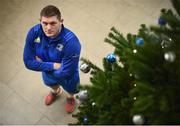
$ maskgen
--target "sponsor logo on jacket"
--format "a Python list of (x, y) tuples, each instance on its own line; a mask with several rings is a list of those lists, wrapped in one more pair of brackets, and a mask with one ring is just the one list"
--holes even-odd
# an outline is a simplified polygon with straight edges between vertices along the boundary
[(40, 43), (40, 38), (38, 36), (34, 41), (34, 42), (39, 43)]

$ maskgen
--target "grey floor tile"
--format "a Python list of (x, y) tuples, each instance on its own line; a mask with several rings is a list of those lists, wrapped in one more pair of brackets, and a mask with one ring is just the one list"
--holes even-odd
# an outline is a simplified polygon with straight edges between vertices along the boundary
[(0, 44), (0, 55), (1, 59), (0, 66), (1, 71), (0, 72), (0, 80), (7, 84), (9, 80), (13, 78), (16, 74), (23, 66), (22, 58), (22, 54), (21, 50), (14, 42), (9, 39), (9, 36), (7, 36), (3, 34), (1, 34), (0, 37), (1, 38), (1, 42), (0, 43), (4, 43), (2, 44)]
[[(119, 8), (115, 5), (117, 5), (117, 1), (101, 0), (96, 1), (90, 0), (88, 1), (81, 1), (80, 3), (84, 6), (83, 10), (90, 15), (91, 15), (91, 18), (97, 19), (101, 21), (101, 23), (103, 23), (107, 25), (111, 25), (112, 23), (115, 19), (119, 13), (118, 14)], [(122, 3), (121, 1), (118, 2)]]
[(18, 95), (15, 93), (13, 93), (8, 99), (4, 105), (0, 108), (0, 122), (3, 124), (8, 124), (6, 125), (14, 124), (18, 125), (23, 124), (34, 124), (39, 120), (41, 119), (43, 115), (39, 112), (34, 109), (31, 105)]
[(7, 85), (0, 81), (0, 100), (1, 98), (0, 103), (0, 110), (2, 107), (4, 103), (5, 105), (5, 103), (9, 97), (13, 92), (13, 90), (7, 86)]
[[(8, 21), (3, 23), (3, 26), (2, 26), (4, 30), (3, 34), (8, 38), (11, 43), (13, 42), (14, 43), (19, 47), (20, 47), (22, 54), (23, 52), (23, 50), (24, 46), (27, 33), (31, 27), (38, 23), (39, 23), (38, 17), (36, 18), (31, 18), (34, 17), (32, 14), (26, 11), (22, 10), (20, 14), (19, 12), (15, 19), (14, 17), (13, 22), (8, 22)], [(30, 21), (31, 20), (33, 21)]]
[(51, 122), (53, 121), (50, 121), (47, 117), (43, 117), (43, 118), (39, 120), (36, 124), (37, 125), (55, 125)]
[(64, 108), (65, 102), (65, 94), (63, 93), (52, 105), (48, 106), (47, 107), (44, 103), (44, 98), (43, 98), (35, 105), (38, 111), (42, 113), (55, 124), (60, 125), (68, 125), (66, 124), (70, 123), (77, 121), (73, 118), (72, 119), (72, 114), (68, 114), (65, 110)]
[(4, 24), (6, 23), (5, 27), (8, 26), (12, 21), (13, 23), (13, 21), (19, 13), (22, 13), (22, 8), (20, 6), (22, 0), (1, 0), (0, 8), (1, 12), (0, 11), (1, 16), (0, 18), (2, 23)]
[(76, 31), (81, 41), (82, 47), (82, 56), (87, 55), (87, 53), (91, 53), (89, 54), (93, 55), (93, 58), (98, 57), (100, 61), (103, 55), (108, 55), (106, 54), (112, 51), (112, 47), (104, 43), (104, 39), (107, 35), (110, 29), (109, 27), (98, 20), (94, 19), (95, 18), (91, 18), (87, 20), (82, 20), (81, 27), (79, 27)]
[(41, 75), (41, 72), (39, 72), (31, 71), (25, 68), (24, 68), (19, 72), (18, 72), (14, 78), (9, 82), (9, 86), (13, 89), (21, 96), (29, 102), (29, 103), (33, 105), (37, 103), (43, 97), (49, 92), (49, 90), (43, 83)]
[(83, 73), (81, 70), (80, 73), (80, 77), (81, 75), (80, 82), (81, 85), (90, 84), (90, 80), (88, 79), (91, 77), (89, 73)]

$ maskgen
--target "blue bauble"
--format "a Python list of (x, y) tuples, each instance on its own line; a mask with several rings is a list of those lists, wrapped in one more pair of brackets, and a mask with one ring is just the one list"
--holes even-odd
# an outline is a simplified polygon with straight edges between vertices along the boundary
[(83, 124), (88, 124), (88, 119), (89, 118), (85, 117), (83, 119)]
[(108, 61), (112, 63), (116, 61), (116, 57), (115, 54), (111, 53), (112, 54), (108, 54), (106, 58), (107, 60)]
[(144, 44), (144, 40), (141, 38), (136, 38), (136, 45), (143, 45)]
[(167, 22), (165, 22), (167, 21), (161, 18), (158, 19), (158, 24), (162, 26), (166, 25)]

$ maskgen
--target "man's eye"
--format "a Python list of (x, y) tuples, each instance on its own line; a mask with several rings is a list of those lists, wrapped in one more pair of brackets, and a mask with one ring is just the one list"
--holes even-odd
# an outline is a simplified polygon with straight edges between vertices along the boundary
[(48, 23), (43, 23), (43, 25), (48, 25)]
[(54, 26), (56, 23), (57, 22), (54, 22), (50, 23), (50, 25)]

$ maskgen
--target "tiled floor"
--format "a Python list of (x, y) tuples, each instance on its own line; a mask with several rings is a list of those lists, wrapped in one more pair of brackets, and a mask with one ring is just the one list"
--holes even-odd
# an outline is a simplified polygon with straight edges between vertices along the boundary
[[(82, 47), (82, 52), (81, 57), (84, 57), (90, 60), (100, 67), (102, 66), (102, 58), (113, 51), (113, 48), (109, 45), (103, 42), (111, 27), (116, 26), (125, 36), (128, 32), (132, 33), (136, 33), (139, 25), (143, 23), (148, 25), (157, 23), (157, 19), (161, 8), (171, 8), (170, 0), (0, 0), (0, 28), (1, 26), (0, 35), (0, 59), (1, 57), (0, 66), (0, 124), (63, 124), (67, 124), (76, 121), (70, 116), (72, 115), (66, 113), (63, 106), (65, 102), (65, 94), (61, 97), (52, 105), (48, 107), (44, 105), (44, 96), (48, 93), (49, 89), (43, 85), (42, 79), (40, 73), (27, 70), (24, 66), (22, 58), (24, 42), (28, 29), (35, 24), (38, 23), (40, 9), (46, 5), (51, 4), (58, 6), (61, 9), (65, 26), (75, 32), (81, 41)], [(89, 84), (89, 74), (80, 73), (81, 77), (81, 84)]]

